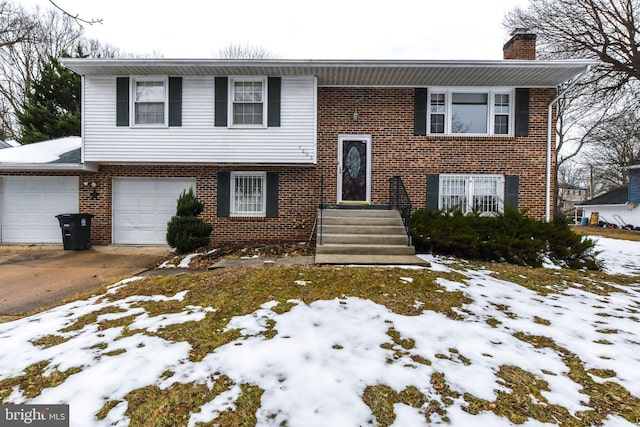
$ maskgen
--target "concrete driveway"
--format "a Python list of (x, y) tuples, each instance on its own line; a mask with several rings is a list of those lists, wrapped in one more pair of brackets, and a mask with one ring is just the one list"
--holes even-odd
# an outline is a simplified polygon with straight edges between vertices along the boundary
[(8, 245), (0, 247), (0, 321), (10, 320), (14, 316), (21, 316), (40, 309), (53, 307), (69, 297), (98, 290), (102, 284), (119, 278), (133, 276), (156, 266), (169, 255), (170, 250), (169, 246), (96, 246), (87, 250), (75, 251), (63, 250), (62, 245), (47, 245), (19, 246)]

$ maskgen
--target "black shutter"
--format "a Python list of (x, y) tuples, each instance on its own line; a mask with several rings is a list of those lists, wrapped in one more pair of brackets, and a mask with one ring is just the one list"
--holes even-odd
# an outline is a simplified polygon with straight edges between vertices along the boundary
[(416, 88), (414, 91), (414, 135), (427, 135), (427, 88)]
[(129, 77), (117, 77), (116, 80), (116, 126), (129, 126), (129, 92)]
[(529, 132), (529, 112), (530, 90), (527, 88), (517, 88), (515, 95), (515, 124), (516, 136), (522, 137), (523, 136), (528, 136)]
[(266, 217), (270, 218), (274, 218), (278, 217), (278, 204), (279, 182), (279, 176), (278, 172), (267, 172), (266, 195), (267, 196), (266, 203)]
[(182, 77), (169, 77), (169, 126), (182, 126)]
[(215, 77), (215, 127), (226, 127), (228, 122), (227, 120), (228, 94), (228, 77)]
[(439, 174), (428, 174), (427, 177), (427, 189), (426, 206), (428, 211), (434, 211), (434, 212), (439, 210)]
[(519, 203), (519, 176), (515, 175), (505, 175), (505, 205), (513, 208), (518, 209)]
[(218, 172), (217, 189), (217, 217), (230, 217), (230, 172)]
[(267, 85), (268, 98), (267, 111), (267, 127), (280, 127), (280, 115), (281, 93), (281, 77), (269, 77)]

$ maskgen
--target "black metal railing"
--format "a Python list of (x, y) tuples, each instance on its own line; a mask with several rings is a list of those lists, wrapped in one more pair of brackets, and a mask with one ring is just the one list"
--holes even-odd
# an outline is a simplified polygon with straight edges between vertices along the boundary
[(389, 179), (389, 209), (396, 209), (400, 212), (408, 239), (408, 245), (410, 246), (412, 242), (411, 231), (411, 212), (412, 214), (411, 200), (405, 187), (401, 176), (394, 176)]
[(323, 212), (325, 204), (324, 203), (324, 176), (322, 175), (320, 176), (319, 197), (318, 209), (319, 211), (318, 215), (317, 238), (317, 244), (322, 245), (323, 221)]

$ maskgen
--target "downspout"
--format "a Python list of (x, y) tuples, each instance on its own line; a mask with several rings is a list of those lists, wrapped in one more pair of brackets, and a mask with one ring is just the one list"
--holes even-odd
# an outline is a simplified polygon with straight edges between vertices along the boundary
[(575, 85), (591, 70), (591, 65), (588, 65), (584, 71), (563, 91), (554, 98), (550, 103), (548, 107), (547, 128), (547, 154), (546, 177), (546, 190), (545, 197), (546, 201), (545, 206), (545, 221), (550, 223), (551, 197), (551, 177), (552, 173), (551, 169), (552, 165), (552, 113), (554, 104), (561, 98)]

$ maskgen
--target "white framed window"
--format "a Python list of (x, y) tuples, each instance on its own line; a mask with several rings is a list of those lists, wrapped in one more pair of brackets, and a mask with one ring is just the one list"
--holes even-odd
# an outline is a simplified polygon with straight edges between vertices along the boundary
[(428, 133), (436, 135), (503, 135), (508, 136), (513, 135), (513, 120), (514, 98), (512, 89), (485, 89), (463, 88), (435, 88), (428, 91)]
[(267, 86), (266, 82), (266, 78), (230, 78), (230, 90), (231, 96), (229, 97), (230, 105), (230, 125), (235, 126), (262, 127), (266, 126), (266, 103), (267, 95), (266, 90)]
[(168, 106), (168, 101), (167, 78), (134, 78), (132, 88), (132, 122), (134, 125), (151, 126), (163, 126), (167, 124)]
[(489, 214), (503, 212), (504, 208), (504, 185), (505, 181), (503, 175), (475, 175), (453, 174), (441, 174), (439, 180), (439, 209), (444, 210), (458, 208), (464, 213), (475, 211), (485, 214)]
[(493, 93), (493, 118), (494, 134), (499, 135), (509, 135), (511, 132), (511, 95), (508, 93)]
[(444, 93), (433, 92), (429, 94), (429, 131), (433, 134), (445, 134), (446, 109), (446, 94)]
[(231, 177), (230, 181), (231, 189), (230, 212), (231, 216), (243, 216), (262, 217), (266, 216), (266, 172), (231, 172)]

